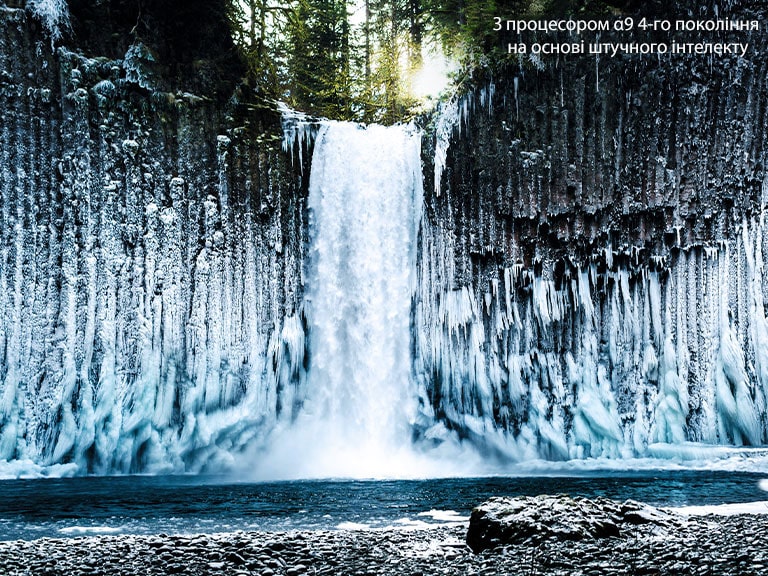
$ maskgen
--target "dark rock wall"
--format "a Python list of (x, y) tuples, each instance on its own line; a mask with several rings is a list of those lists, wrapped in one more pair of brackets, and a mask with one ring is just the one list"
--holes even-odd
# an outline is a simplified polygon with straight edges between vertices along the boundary
[(0, 459), (31, 460), (39, 464), (72, 463), (82, 472), (123, 472), (143, 470), (194, 470), (229, 462), (237, 448), (252, 439), (281, 411), (281, 391), (295, 377), (289, 362), (284, 362), (283, 326), (302, 331), (299, 316), (304, 221), (302, 184), (280, 148), (279, 116), (238, 101), (240, 90), (226, 105), (216, 101), (216, 94), (170, 91), (158, 78), (165, 65), (140, 41), (133, 42), (121, 57), (87, 57), (64, 46), (53, 49), (49, 38), (23, 10), (5, 8), (0, 13), (0, 129), (3, 157), (0, 186)]
[[(433, 202), (435, 212), (452, 205), (451, 219), (474, 230), (470, 253), (520, 259), (529, 265), (538, 255), (587, 257), (606, 245), (643, 247), (647, 254), (666, 255), (674, 247), (717, 242), (724, 237), (732, 237), (741, 225), (742, 217), (759, 214), (766, 175), (765, 159), (766, 93), (765, 30), (739, 33), (735, 38), (750, 45), (747, 58), (676, 55), (618, 58), (587, 56), (547, 60), (541, 71), (527, 62), (512, 63), (490, 80), (495, 86), (495, 95), (488, 111), (476, 101), (468, 127), (451, 145), (451, 158), (442, 180), (456, 201)], [(483, 235), (485, 230), (499, 231), (492, 239)]]
[(525, 57), (474, 83), (478, 87), (442, 110), (450, 139), (439, 188), (427, 186), (427, 220), (423, 231), (420, 290), (416, 302), (416, 374), (422, 385), (425, 436), (436, 434), (430, 423), (436, 417), (464, 436), (477, 439), (491, 451), (518, 458), (635, 455), (664, 450), (659, 444), (694, 440), (718, 443), (758, 444), (766, 441), (765, 283), (763, 279), (764, 210), (768, 189), (766, 137), (768, 97), (765, 14), (731, 3), (730, 18), (759, 19), (761, 30), (716, 37), (749, 43), (748, 56), (573, 56), (534, 62)]

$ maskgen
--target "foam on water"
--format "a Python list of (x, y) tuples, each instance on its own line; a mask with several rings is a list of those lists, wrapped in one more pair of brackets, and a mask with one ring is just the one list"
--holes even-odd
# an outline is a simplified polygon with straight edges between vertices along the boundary
[(337, 529), (342, 530), (368, 530), (371, 528), (370, 525), (364, 523), (350, 522), (342, 522), (337, 525)]
[(760, 501), (756, 502), (740, 503), (718, 505), (700, 506), (688, 506), (673, 508), (669, 508), (669, 510), (682, 514), (693, 516), (700, 516), (711, 515), (726, 516), (746, 514), (753, 514), (764, 515), (768, 514), (768, 501)]
[(26, 478), (55, 478), (70, 477), (76, 475), (79, 467), (75, 464), (56, 464), (45, 466), (28, 459), (22, 459), (20, 460), (0, 460), (0, 480)]
[(71, 536), (106, 534), (113, 534), (120, 533), (124, 530), (120, 527), (100, 526), (69, 526), (58, 530), (62, 535)]
[(419, 517), (428, 517), (434, 520), (449, 523), (461, 523), (469, 521), (469, 517), (464, 516), (453, 510), (437, 510), (433, 509), (418, 514)]

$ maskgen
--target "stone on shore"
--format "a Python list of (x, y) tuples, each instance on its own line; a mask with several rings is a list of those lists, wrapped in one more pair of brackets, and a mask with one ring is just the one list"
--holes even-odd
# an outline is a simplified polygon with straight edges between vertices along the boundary
[[(328, 530), (273, 532), (240, 532), (192, 535), (108, 535), (68, 538), (46, 538), (24, 541), (0, 541), (0, 575), (5, 576), (166, 576), (177, 574), (192, 576), (419, 576), (503, 576), (524, 574), (554, 576), (623, 576), (627, 574), (713, 576), (768, 576), (768, 548), (765, 544), (768, 515), (692, 516), (678, 525), (680, 517), (634, 503), (605, 505), (604, 516), (618, 515), (620, 520), (613, 520), (622, 537), (565, 539), (555, 536), (539, 541), (532, 538), (519, 543), (507, 543), (475, 554), (466, 544), (467, 525), (452, 523), (443, 526), (373, 530)], [(560, 503), (563, 497), (552, 497)]]
[(611, 537), (625, 537), (631, 534), (636, 526), (649, 524), (663, 530), (679, 528), (686, 522), (682, 516), (663, 511), (648, 505), (629, 500), (623, 503), (604, 498), (589, 499), (562, 495), (545, 495), (533, 497), (494, 497), (474, 509), (471, 516), (466, 542), (475, 553), (504, 544), (536, 543), (553, 538), (559, 540), (581, 540)]

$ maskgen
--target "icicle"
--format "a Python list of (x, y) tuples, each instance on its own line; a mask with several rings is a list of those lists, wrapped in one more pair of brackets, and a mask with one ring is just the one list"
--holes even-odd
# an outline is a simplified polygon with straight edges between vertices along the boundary
[(441, 190), (441, 181), (447, 158), (447, 154), (453, 132), (460, 124), (459, 102), (455, 96), (442, 106), (438, 114), (435, 132), (434, 182), (436, 196), (440, 196)]
[(513, 80), (514, 93), (515, 105), (516, 121), (519, 121), (519, 79), (516, 75)]
[(304, 164), (303, 151), (310, 148), (315, 137), (317, 126), (317, 121), (313, 120), (305, 114), (291, 109), (283, 103), (279, 101), (278, 109), (281, 113), (281, 119), (283, 134), (282, 147), (284, 152), (290, 155), (292, 164), (294, 161), (294, 147), (297, 147), (297, 153), (299, 166), (302, 173)]

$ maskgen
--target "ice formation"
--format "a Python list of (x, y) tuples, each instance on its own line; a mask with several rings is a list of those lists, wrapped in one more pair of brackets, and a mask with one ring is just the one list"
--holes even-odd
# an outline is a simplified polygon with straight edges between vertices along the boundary
[(434, 170), (434, 184), (436, 196), (440, 196), (441, 190), (441, 183), (451, 139), (456, 135), (460, 136), (462, 128), (466, 125), (470, 112), (474, 110), (478, 100), (481, 107), (486, 107), (488, 115), (492, 110), (492, 104), (495, 91), (495, 84), (491, 82), (480, 90), (477, 100), (473, 93), (461, 94), (455, 93), (445, 102), (441, 105), (439, 111), (436, 115), (435, 131)]
[[(491, 268), (490, 275), (466, 281), (469, 264), (458, 258), (457, 237), (425, 213), (419, 222), (419, 239), (409, 335), (413, 416), (396, 418), (381, 405), (380, 412), (390, 431), (407, 423), (421, 450), (446, 444), (472, 445), (488, 460), (507, 461), (661, 457), (686, 460), (706, 458), (702, 453), (717, 457), (716, 445), (757, 446), (766, 440), (765, 353), (768, 335), (763, 304), (764, 217), (743, 220), (739, 237), (710, 246), (688, 246), (641, 266), (637, 250), (633, 261), (609, 245), (590, 262), (568, 264), (556, 276), (553, 262), (540, 261), (534, 266), (519, 264)], [(460, 128), (475, 107), (471, 96), (448, 108), (439, 124), (435, 167), (439, 167), (451, 137), (460, 137)], [(308, 289), (312, 304), (331, 298), (338, 315), (344, 303), (359, 303), (360, 291), (347, 281)], [(340, 227), (346, 219), (339, 211), (331, 218), (336, 227), (332, 253), (355, 253), (367, 241)], [(366, 402), (380, 402), (382, 387), (349, 376), (343, 380)], [(337, 185), (347, 177), (327, 171), (325, 147), (313, 157), (313, 176)], [(309, 352), (323, 350), (322, 359), (335, 358), (334, 368), (339, 370), (339, 355), (318, 328), (309, 341)], [(307, 375), (337, 400), (350, 392), (327, 386), (329, 377), (311, 373)], [(366, 145), (338, 142), (342, 159)], [(358, 406), (340, 419), (348, 425), (366, 412)], [(367, 370), (366, 360), (358, 356), (347, 369)], [(318, 222), (331, 214), (312, 203)], [(377, 302), (369, 298), (364, 308), (371, 314)], [(382, 182), (399, 183), (399, 178), (389, 173)], [(485, 91), (480, 93), (481, 108), (488, 106)], [(297, 144), (306, 138), (300, 130), (294, 133)], [(358, 201), (344, 202), (353, 214)], [(322, 418), (321, 429), (335, 418)], [(371, 440), (382, 431), (364, 433)], [(337, 270), (334, 278), (350, 276)], [(374, 135), (358, 129), (355, 135)]]
[(27, 6), (39, 21), (41, 21), (53, 41), (60, 39), (63, 33), (69, 26), (69, 10), (66, 0), (27, 0)]
[[(304, 342), (300, 319), (303, 208), (294, 188), (277, 174), (286, 161), (279, 147), (257, 149), (243, 144), (236, 127), (227, 134), (200, 130), (211, 111), (187, 95), (153, 94), (158, 107), (123, 108), (108, 88), (132, 90), (131, 80), (119, 73), (126, 62), (88, 59), (64, 50), (41, 56), (26, 32), (23, 11), (9, 11), (0, 33), (0, 58), (8, 81), (2, 91), (0, 201), (0, 462), (32, 462), (54, 472), (109, 473), (216, 470), (229, 466), (242, 449), (271, 426), (281, 410), (278, 399)], [(34, 76), (41, 86), (28, 89), (22, 85)], [(232, 165), (238, 165), (246, 177), (234, 179)], [(60, 98), (45, 86), (61, 86)]]
[[(548, 459), (697, 458), (713, 446), (758, 446), (768, 441), (768, 331), (765, 271), (767, 179), (759, 207), (732, 212), (739, 233), (686, 244), (684, 225), (676, 227), (668, 250), (640, 258), (641, 247), (595, 244), (576, 255), (522, 254), (523, 235), (503, 229), (501, 218), (536, 221), (543, 188), (522, 189), (520, 182), (539, 182), (555, 155), (544, 149), (525, 150), (501, 120), (491, 135), (519, 171), (477, 170), (462, 182), (454, 156), (463, 139), (477, 138), (471, 115), (495, 119), (494, 105), (505, 96), (492, 85), (448, 102), (435, 122), (434, 191), (422, 189), (421, 135), (413, 126), (384, 127), (320, 122), (283, 109), (283, 137), (266, 144), (232, 116), (222, 131), (212, 104), (191, 94), (158, 92), (138, 43), (119, 61), (91, 60), (65, 50), (42, 54), (24, 31), (22, 11), (7, 9), (0, 44), (3, 71), (0, 165), (0, 475), (221, 470), (233, 467), (259, 468), (263, 476), (471, 474), (470, 456), (503, 463)], [(597, 210), (575, 168), (564, 169), (585, 213)], [(671, 177), (662, 160), (653, 163), (648, 194), (660, 196)], [(508, 121), (528, 113), (522, 82), (515, 77)], [(127, 90), (143, 104), (118, 102)]]
[[(447, 106), (437, 124), (434, 207), (422, 224), (414, 314), (414, 370), (423, 409), (417, 428), (420, 438), (445, 437), (445, 428), (501, 460), (662, 457), (682, 459), (691, 441), (713, 454), (712, 445), (761, 446), (768, 438), (766, 352), (768, 348), (764, 299), (765, 185), (758, 213), (738, 217), (735, 234), (722, 234), (718, 240), (685, 242), (682, 225), (675, 225), (667, 248), (660, 246), (657, 256), (640, 258), (649, 245), (590, 246), (587, 257), (572, 248), (553, 256), (563, 236), (582, 234), (577, 225), (562, 232), (543, 234), (526, 253), (521, 242), (530, 240), (506, 223), (515, 218), (553, 229), (557, 218), (577, 220), (574, 210), (609, 212), (612, 206), (600, 200), (601, 191), (580, 190), (578, 178), (566, 177), (575, 198), (548, 198), (541, 178), (554, 178), (559, 151), (521, 150), (519, 140), (499, 138), (500, 111), (492, 122), (474, 121), (470, 116), (479, 114), (472, 102), (494, 92), (492, 84), (461, 99), (469, 104)], [(498, 164), (473, 161), (473, 150), (457, 151), (449, 167), (446, 160), (447, 146), (461, 143), (461, 130), (472, 130), (470, 145), (511, 160)], [(667, 160), (656, 159), (657, 191), (648, 201), (649, 208), (672, 197), (674, 171), (662, 169)], [(504, 111), (513, 119), (519, 112), (517, 77), (512, 82), (516, 98)], [(553, 125), (567, 126), (565, 112), (552, 118)], [(492, 130), (490, 137), (481, 139), (477, 131)], [(465, 154), (463, 174), (456, 157)], [(597, 233), (582, 235), (595, 244)], [(620, 147), (615, 162), (622, 161)]]
[(681, 444), (687, 440), (716, 444), (759, 445), (766, 439), (764, 351), (767, 345), (762, 300), (762, 266), (741, 265), (763, 259), (759, 247), (766, 232), (762, 221), (744, 224), (745, 233), (733, 248), (726, 246), (715, 254), (696, 247), (683, 252), (666, 268), (637, 275), (619, 267), (599, 275), (596, 263), (577, 269), (561, 284), (528, 270), (502, 269), (499, 278), (474, 291), (466, 287), (456, 288), (452, 253), (442, 235), (433, 235), (426, 227), (417, 286), (416, 329), (417, 370), (424, 395), (433, 401), (435, 414), (519, 460), (539, 456), (561, 459), (604, 456), (627, 457), (644, 454), (649, 444)]

